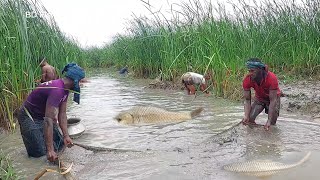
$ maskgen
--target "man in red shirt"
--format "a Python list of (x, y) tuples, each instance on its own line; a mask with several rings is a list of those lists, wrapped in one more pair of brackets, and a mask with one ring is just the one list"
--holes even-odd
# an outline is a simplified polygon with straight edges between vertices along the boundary
[[(265, 109), (265, 111), (268, 115), (268, 119), (264, 127), (268, 131), (271, 125), (275, 125), (279, 115), (280, 105), (280, 96), (281, 92), (279, 88), (278, 81), (276, 75), (268, 70), (266, 64), (262, 63), (260, 59), (256, 58), (252, 58), (247, 61), (246, 65), (249, 70), (249, 74), (244, 78), (243, 83), (244, 97), (245, 101), (244, 106), (244, 110), (245, 114), (243, 120), (243, 124), (247, 125), (248, 124), (255, 124), (255, 120), (258, 115)], [(253, 102), (251, 105), (251, 88), (255, 89), (255, 97)]]

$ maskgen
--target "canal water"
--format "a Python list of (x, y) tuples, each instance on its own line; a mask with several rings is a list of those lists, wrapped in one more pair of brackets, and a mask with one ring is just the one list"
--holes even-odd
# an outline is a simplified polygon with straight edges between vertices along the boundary
[[(71, 117), (78, 117), (86, 127), (85, 133), (74, 141), (86, 145), (131, 150), (127, 152), (93, 152), (76, 146), (67, 149), (61, 157), (65, 162), (74, 163), (72, 170), (77, 179), (192, 179), (216, 179), (223, 180), (246, 179), (259, 179), (255, 177), (250, 177), (223, 170), (223, 166), (227, 164), (252, 160), (268, 160), (286, 163), (290, 164), (300, 160), (307, 152), (312, 151), (310, 158), (302, 165), (279, 173), (268, 178), (269, 179), (289, 180), (294, 179), (318, 179), (320, 172), (315, 168), (320, 166), (320, 154), (316, 151), (320, 150), (320, 137), (319, 124), (310, 122), (308, 117), (285, 112), (281, 112), (277, 125), (267, 132), (261, 127), (252, 128), (240, 125), (227, 130), (239, 122), (243, 116), (243, 105), (239, 103), (200, 94), (196, 97), (187, 95), (181, 90), (164, 90), (147, 88), (149, 81), (144, 79), (139, 80), (115, 74), (100, 71), (89, 76), (89, 82), (84, 84), (81, 90), (81, 104), (79, 105), (69, 100), (67, 115)], [(204, 107), (203, 114), (191, 120), (179, 123), (136, 125), (121, 125), (114, 118), (119, 112), (138, 105), (159, 107), (171, 111), (190, 111), (200, 107)], [(4, 153), (9, 155), (21, 179), (32, 179), (44, 168), (56, 168), (46, 161), (46, 157), (28, 159), (19, 131), (9, 135), (1, 134), (0, 147)], [(63, 179), (61, 175), (54, 173), (46, 173), (43, 179)], [(257, 123), (264, 124), (267, 118), (265, 114), (258, 115)]]

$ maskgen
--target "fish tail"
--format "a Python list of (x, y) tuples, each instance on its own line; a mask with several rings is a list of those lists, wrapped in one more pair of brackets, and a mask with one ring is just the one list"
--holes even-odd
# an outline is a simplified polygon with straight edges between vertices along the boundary
[(310, 158), (311, 152), (309, 151), (302, 159), (295, 164), (295, 165), (299, 165), (303, 163), (307, 160), (308, 160), (309, 156)]
[(301, 160), (293, 164), (289, 165), (285, 168), (284, 169), (292, 168), (297, 166), (300, 165), (306, 161), (307, 161), (311, 154), (310, 150)]
[(192, 118), (200, 114), (204, 109), (205, 108), (201, 107), (199, 108), (198, 108), (194, 110), (191, 112), (191, 116)]

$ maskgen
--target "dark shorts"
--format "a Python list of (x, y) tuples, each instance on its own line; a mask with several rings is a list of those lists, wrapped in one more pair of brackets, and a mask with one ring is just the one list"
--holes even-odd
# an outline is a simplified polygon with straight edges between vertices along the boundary
[[(264, 107), (265, 113), (268, 114), (269, 110), (269, 103), (262, 102), (256, 99), (254, 100), (254, 104), (260, 105)], [(280, 110), (280, 96), (277, 97), (277, 98), (275, 110), (277, 115), (279, 116)]]
[[(18, 120), (20, 125), (20, 129), (22, 138), (27, 151), (28, 155), (32, 157), (40, 157), (46, 155), (46, 147), (44, 135), (44, 120), (42, 119), (37, 119), (33, 118), (33, 120), (29, 117), (23, 108), (21, 108), (18, 116)], [(53, 142), (54, 150), (57, 152), (61, 151), (64, 145), (63, 138), (63, 137), (60, 132), (56, 123), (53, 123)]]
[[(259, 113), (264, 109), (266, 114), (270, 113), (269, 112), (269, 101), (268, 103), (260, 101), (256, 99), (255, 99), (251, 106), (251, 112), (250, 117), (251, 121), (255, 121), (256, 118)], [(276, 113), (274, 117), (272, 117), (272, 121), (271, 123), (272, 125), (276, 124), (277, 118), (279, 117), (280, 109), (280, 96), (278, 96), (276, 102), (275, 113)]]

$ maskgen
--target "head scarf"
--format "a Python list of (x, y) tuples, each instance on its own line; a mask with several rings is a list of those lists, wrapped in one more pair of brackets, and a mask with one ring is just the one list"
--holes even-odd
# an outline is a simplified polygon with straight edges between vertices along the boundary
[(257, 68), (262, 69), (266, 69), (266, 65), (264, 63), (256, 61), (247, 61), (246, 64), (247, 68), (250, 69)]
[(66, 72), (65, 76), (73, 80), (74, 84), (74, 86), (73, 90), (75, 91), (73, 101), (77, 102), (79, 105), (80, 101), (80, 92), (79, 81), (85, 77), (85, 73), (83, 69), (75, 63), (70, 63), (66, 65), (62, 71), (62, 75), (65, 71)]

